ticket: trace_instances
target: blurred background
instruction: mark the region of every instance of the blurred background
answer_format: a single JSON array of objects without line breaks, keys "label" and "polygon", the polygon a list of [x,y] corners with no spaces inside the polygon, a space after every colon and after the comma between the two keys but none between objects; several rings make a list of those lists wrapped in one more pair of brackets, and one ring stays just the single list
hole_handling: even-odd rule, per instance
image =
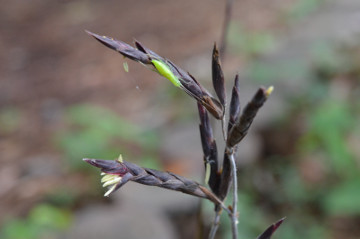
[{"label": "blurred background", "polygon": [[[129,72],[123,70],[123,63],[127,60],[90,38],[83,30],[114,37],[130,43],[135,39],[192,73],[203,84],[211,90],[211,55],[213,44],[220,39],[226,2],[216,0],[182,1],[147,0],[96,1],[92,0],[54,1],[35,0],[29,1],[14,0],[1,4],[0,16],[0,237],[4,239],[99,238],[195,238],[202,232],[198,228],[198,199],[183,194],[130,183],[109,198],[102,197],[105,191],[101,188],[99,171],[84,163],[82,157],[114,159],[121,153],[124,159],[146,167],[170,171],[199,181],[203,180],[203,166],[196,103],[166,80],[136,63],[128,62]],[[274,85],[275,90],[256,118],[249,134],[241,144],[238,155],[239,173],[239,238],[254,238],[273,222],[285,216],[286,220],[273,238],[325,238],[360,239],[360,100],[360,2],[356,0],[240,0],[234,2],[227,44],[226,58],[223,64],[228,92],[230,92],[235,74],[240,73],[241,101],[244,106],[260,85]],[[213,218],[212,204],[203,203],[203,224],[209,225]],[[229,238],[229,221],[224,215],[218,238]],[[218,122],[214,122],[217,132],[219,152],[223,150]]]}]

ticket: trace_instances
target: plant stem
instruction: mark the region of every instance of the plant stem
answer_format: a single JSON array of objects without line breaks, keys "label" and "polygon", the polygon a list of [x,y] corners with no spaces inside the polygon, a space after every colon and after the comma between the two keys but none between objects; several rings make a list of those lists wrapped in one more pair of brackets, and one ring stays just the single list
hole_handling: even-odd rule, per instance
[{"label": "plant stem", "polygon": [[227,140],[227,132],[225,124],[226,121],[225,116],[225,114],[221,120],[222,134],[223,134],[224,142],[228,141]]},{"label": "plant stem", "polygon": [[213,224],[210,231],[208,239],[214,239],[219,226],[220,218],[221,214],[221,210],[220,208],[216,210],[216,213]]},{"label": "plant stem", "polygon": [[225,205],[217,196],[205,187],[200,185],[199,184],[199,188],[208,196],[206,198],[214,203],[216,204],[214,205],[218,205],[228,213],[228,215],[231,215],[232,213],[232,211],[227,207]]},{"label": "plant stem", "polygon": [[230,150],[229,152],[229,156],[231,164],[232,173],[233,177],[233,197],[232,212],[231,217],[232,231],[232,235],[233,239],[237,239],[238,237],[238,232],[237,227],[238,221],[237,214],[237,202],[238,204],[237,190],[238,186],[237,185],[237,173],[236,164],[234,156],[234,150]]}]

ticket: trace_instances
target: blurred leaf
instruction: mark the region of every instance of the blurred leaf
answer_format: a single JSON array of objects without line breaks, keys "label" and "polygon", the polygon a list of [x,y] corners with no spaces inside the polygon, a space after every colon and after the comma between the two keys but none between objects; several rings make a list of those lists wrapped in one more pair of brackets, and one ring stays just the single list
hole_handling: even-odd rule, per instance
[{"label": "blurred leaf", "polygon": [[330,232],[321,224],[315,220],[311,215],[302,215],[299,213],[291,213],[287,218],[286,222],[286,226],[281,227],[281,230],[276,232],[276,238],[293,239],[305,239],[303,238],[310,239],[331,238],[329,236]]},{"label": "blurred leaf", "polygon": [[[351,61],[346,54],[342,54],[338,48],[332,43],[324,43],[324,41],[320,41],[313,44],[311,48],[311,52],[312,56],[311,57],[314,61],[313,65],[315,65],[315,73],[319,73],[318,71],[326,72],[328,73],[321,76],[326,77],[330,76],[334,74],[340,74],[346,72],[352,66]],[[327,79],[319,79],[322,80],[329,80]]]},{"label": "blurred leaf", "polygon": [[346,138],[348,133],[354,126],[356,119],[351,110],[346,102],[335,101],[327,100],[314,109],[313,112],[309,113],[309,129],[307,134],[306,134],[301,142],[303,149],[317,149],[322,148],[326,151],[328,156],[331,160],[332,164],[334,170],[341,174],[348,174],[357,168],[355,164],[354,158],[346,143]]},{"label": "blurred leaf", "polygon": [[262,83],[269,83],[274,84],[274,82],[289,81],[297,79],[305,78],[309,78],[309,70],[306,65],[306,62],[301,61],[297,60],[287,61],[272,61],[271,63],[267,62],[264,62],[260,60],[256,60],[246,68],[246,75],[250,78]]},{"label": "blurred leaf", "polygon": [[[85,157],[113,159],[117,157],[119,153],[126,154],[137,153],[141,152],[144,156],[148,154],[158,147],[158,138],[154,131],[142,129],[116,115],[115,113],[103,108],[86,104],[84,105],[77,105],[68,109],[67,114],[68,129],[60,132],[56,135],[57,143],[64,151],[67,157],[69,165],[75,169],[89,168],[79,159]],[[134,150],[133,147],[141,149],[141,150]]]},{"label": "blurred leaf", "polygon": [[26,219],[17,219],[9,221],[3,225],[0,235],[2,239],[31,239],[48,238],[52,238],[53,236],[49,237],[49,235],[55,234],[60,231],[66,229],[70,224],[72,219],[70,211],[63,209],[58,208],[47,204],[40,204],[32,209]]},{"label": "blurred leaf", "polygon": [[266,32],[253,32],[249,30],[243,28],[238,24],[231,24],[230,26],[228,39],[230,44],[238,51],[243,55],[245,54],[248,57],[256,56],[264,53],[268,51],[274,47],[275,43],[274,37],[270,33]]},{"label": "blurred leaf", "polygon": [[90,105],[80,105],[72,106],[68,111],[67,115],[70,122],[75,125],[91,128],[95,128],[103,134],[114,136],[120,136],[124,138],[128,138],[133,139],[139,130],[136,126],[122,119],[114,113],[101,107]]},{"label": "blurred leaf", "polygon": [[61,207],[68,207],[68,208],[73,206],[77,198],[77,192],[75,192],[70,188],[55,188],[57,189],[47,195],[46,196],[46,201],[54,205]]},{"label": "blurred leaf", "polygon": [[21,111],[17,109],[12,107],[8,107],[8,108],[1,109],[0,114],[0,133],[11,133],[18,128],[21,122],[22,115]]},{"label": "blurred leaf", "polygon": [[30,213],[28,218],[33,224],[38,226],[39,227],[51,229],[66,229],[70,224],[72,219],[71,216],[70,212],[64,209],[60,209],[50,205],[46,204],[41,204],[34,208]]},{"label": "blurred leaf", "polygon": [[310,195],[308,190],[305,188],[305,184],[301,179],[297,170],[298,169],[292,168],[287,168],[285,173],[284,171],[283,174],[283,178],[285,195],[283,197],[285,196],[292,204],[301,205],[309,201],[312,195]]},{"label": "blurred leaf", "polygon": [[302,18],[315,11],[325,0],[298,0],[297,2],[288,14],[289,16],[290,17],[296,20]]},{"label": "blurred leaf", "polygon": [[13,220],[5,223],[2,227],[1,233],[0,234],[2,239],[37,239],[38,235],[37,228],[23,220]]},{"label": "blurred leaf", "polygon": [[140,163],[142,167],[147,168],[159,170],[162,170],[163,167],[162,166],[159,162],[159,160],[155,157],[148,155],[143,157],[142,156]]},{"label": "blurred leaf", "polygon": [[360,186],[359,188],[360,182],[360,177],[354,179],[343,182],[338,185],[331,190],[326,197],[322,198],[324,202],[323,205],[326,212],[332,215],[347,216],[360,216]]}]

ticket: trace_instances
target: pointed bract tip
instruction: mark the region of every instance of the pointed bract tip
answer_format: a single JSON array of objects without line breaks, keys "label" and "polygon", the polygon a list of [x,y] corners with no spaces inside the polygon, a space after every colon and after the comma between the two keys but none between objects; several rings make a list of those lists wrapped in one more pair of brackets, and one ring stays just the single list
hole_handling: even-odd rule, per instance
[{"label": "pointed bract tip", "polygon": [[275,232],[285,219],[285,217],[283,218],[278,221],[274,223],[265,230],[257,239],[270,239],[274,232]]},{"label": "pointed bract tip", "polygon": [[215,42],[214,41],[214,45],[213,49],[214,51],[218,51],[217,43]]},{"label": "pointed bract tip", "polygon": [[275,87],[271,86],[265,91],[266,96],[268,96],[273,92],[274,88]]},{"label": "pointed bract tip", "polygon": [[281,225],[286,218],[287,217],[284,217],[275,223],[274,224],[274,231]]},{"label": "pointed bract tip", "polygon": [[83,162],[84,161],[92,165],[93,166],[98,167],[96,163],[96,160],[95,159],[83,158]]},{"label": "pointed bract tip", "polygon": [[85,29],[84,31],[89,35],[93,35],[95,33],[90,32],[90,31]]},{"label": "pointed bract tip", "polygon": [[117,160],[119,163],[123,163],[123,159],[121,154],[120,154]]},{"label": "pointed bract tip", "polygon": [[102,37],[101,36],[88,30],[84,30],[88,35],[98,39]]}]

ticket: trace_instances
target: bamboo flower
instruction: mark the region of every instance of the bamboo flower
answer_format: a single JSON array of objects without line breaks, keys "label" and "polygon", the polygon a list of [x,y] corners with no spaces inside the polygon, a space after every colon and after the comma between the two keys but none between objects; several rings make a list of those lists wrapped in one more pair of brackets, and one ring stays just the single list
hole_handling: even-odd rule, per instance
[{"label": "bamboo flower", "polygon": [[152,169],[144,168],[132,163],[122,160],[121,155],[119,159],[113,160],[89,159],[88,158],[82,159],[86,162],[101,169],[103,187],[109,187],[104,196],[108,196],[120,188],[128,182],[133,181],[141,184],[160,187],[199,197],[208,199],[217,204],[218,205],[223,203],[218,198],[207,189],[196,182],[175,174],[168,172],[164,172]]},{"label": "bamboo flower", "polygon": [[225,109],[226,101],[226,95],[224,79],[223,71],[222,71],[220,59],[219,54],[219,52],[216,44],[214,44],[212,59],[212,78],[213,86],[217,95],[219,99],[219,100]]},{"label": "bamboo flower", "polygon": [[273,90],[273,87],[269,87],[268,89],[260,88],[258,90],[251,100],[246,106],[243,111],[242,115],[240,117],[235,123],[231,129],[227,140],[227,148],[231,148],[238,144],[246,135],[258,111],[262,106],[265,102]]},{"label": "bamboo flower", "polygon": [[240,102],[240,95],[239,76],[237,75],[235,76],[234,85],[232,91],[231,102],[230,100],[229,118],[228,127],[228,131],[229,133],[232,127],[240,116],[241,107]]},{"label": "bamboo flower", "polygon": [[135,40],[135,48],[121,41],[105,36],[103,36],[87,31],[87,33],[106,46],[116,51],[117,51],[125,57],[151,67],[151,69],[167,79],[175,86],[185,91],[189,95],[197,100],[201,104],[217,119],[221,119],[224,114],[224,108],[222,103],[217,100],[203,87],[199,83],[194,77],[187,72],[183,70],[167,59],[158,55],[158,54],[147,48],[139,42]]},{"label": "bamboo flower", "polygon": [[205,166],[206,174],[205,180],[215,194],[218,188],[220,174],[218,172],[218,158],[216,142],[214,138],[213,133],[208,115],[206,109],[202,105],[198,103],[198,108],[200,119],[200,125],[199,125],[202,147],[204,155],[204,162]]}]

